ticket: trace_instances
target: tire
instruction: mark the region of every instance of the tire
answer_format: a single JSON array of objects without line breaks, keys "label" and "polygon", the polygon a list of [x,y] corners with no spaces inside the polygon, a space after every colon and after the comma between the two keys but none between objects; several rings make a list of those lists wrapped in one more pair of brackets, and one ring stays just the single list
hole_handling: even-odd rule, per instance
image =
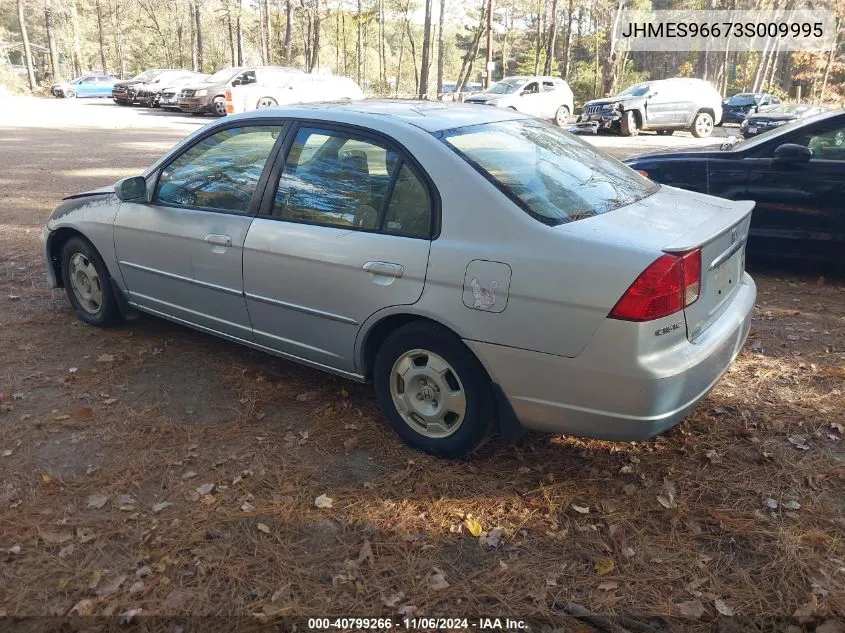
[{"label": "tire", "polygon": [[635,112],[630,110],[624,112],[620,124],[620,131],[623,136],[637,136],[639,132]]},{"label": "tire", "polygon": [[664,136],[669,136],[673,135],[674,131],[675,130],[657,130],[657,135]]},{"label": "tire", "polygon": [[[443,458],[460,458],[471,454],[489,438],[494,427],[495,415],[494,400],[488,376],[480,362],[456,335],[439,325],[422,321],[415,321],[398,328],[385,339],[377,353],[374,368],[374,383],[377,399],[390,424],[403,441],[414,448]],[[445,390],[455,395],[453,407],[443,406],[450,401],[443,396]],[[423,414],[428,415],[441,426],[423,425]],[[402,374],[408,375],[409,371],[415,374],[412,379],[402,380]],[[404,401],[406,408],[404,413],[399,411]]]},{"label": "tire", "polygon": [[213,99],[212,103],[214,114],[217,116],[226,116],[227,113],[225,107],[225,98],[221,96],[218,96]]},{"label": "tire", "polygon": [[[108,326],[119,322],[122,317],[111,283],[111,278],[107,268],[94,246],[84,238],[72,237],[63,246],[61,252],[61,273],[66,293],[79,319],[88,324],[98,326]],[[76,270],[76,279],[72,279],[72,270]]]},{"label": "tire", "polygon": [[570,114],[569,108],[565,105],[561,105],[557,110],[555,114],[555,123],[560,127],[564,127],[568,122]]},{"label": "tire", "polygon": [[261,109],[270,107],[274,107],[278,105],[277,101],[271,97],[261,97],[256,103],[256,109]]},{"label": "tire", "polygon": [[695,138],[704,138],[708,137],[712,134],[714,126],[713,118],[709,113],[703,112],[699,112],[696,116],[691,126],[690,131]]},{"label": "tire", "polygon": [[75,99],[78,95],[77,92],[73,89],[68,89],[64,92],[65,98],[71,99]]}]

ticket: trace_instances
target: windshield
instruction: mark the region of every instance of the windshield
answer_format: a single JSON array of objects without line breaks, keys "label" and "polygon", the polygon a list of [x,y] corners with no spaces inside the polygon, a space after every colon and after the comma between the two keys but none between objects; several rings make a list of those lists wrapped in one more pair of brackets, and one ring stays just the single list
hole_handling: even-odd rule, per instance
[{"label": "windshield", "polygon": [[618,161],[604,154],[585,142],[544,121],[532,119],[520,119],[458,128],[443,133],[442,140],[533,217],[544,224],[554,226],[601,214],[637,201],[657,191],[658,186]]},{"label": "windshield", "polygon": [[149,70],[141,73],[132,78],[132,81],[148,81],[164,71],[160,70]]},{"label": "windshield", "polygon": [[511,78],[500,81],[494,84],[484,91],[485,93],[500,94],[509,94],[514,92],[520,88],[527,80],[523,78]]},{"label": "windshield", "polygon": [[810,114],[816,110],[820,111],[817,107],[806,105],[784,104],[768,110],[767,110],[765,114],[782,114],[799,115]]},{"label": "windshield", "polygon": [[617,96],[643,96],[647,94],[651,84],[645,83],[632,86],[620,92]]},{"label": "windshield", "polygon": [[727,101],[727,105],[738,106],[743,106],[752,105],[756,104],[758,99],[753,94],[747,93],[749,94],[737,94],[731,97]]},{"label": "windshield", "polygon": [[[754,148],[764,143],[768,143],[775,138],[782,136],[806,125],[810,118],[799,119],[791,121],[772,130],[760,135],[754,136],[747,140],[738,139],[736,143],[731,147],[724,151],[746,151]],[[812,120],[818,120],[824,115],[820,112],[812,116]]]},{"label": "windshield", "polygon": [[230,68],[225,68],[213,74],[208,78],[203,80],[207,83],[213,83],[217,84],[222,83],[228,83],[234,76],[240,72],[240,69]]}]

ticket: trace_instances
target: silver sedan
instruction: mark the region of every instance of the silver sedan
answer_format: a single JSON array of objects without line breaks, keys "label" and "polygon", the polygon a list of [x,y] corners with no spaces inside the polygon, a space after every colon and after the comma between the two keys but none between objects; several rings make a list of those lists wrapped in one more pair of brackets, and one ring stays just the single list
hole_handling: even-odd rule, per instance
[{"label": "silver sedan", "polygon": [[753,203],[730,201],[660,186],[549,123],[503,109],[418,102],[367,101],[346,105],[268,109],[215,121],[182,141],[146,172],[106,188],[66,198],[51,215],[42,237],[50,285],[64,288],[78,317],[92,325],[105,326],[142,311],[357,381],[372,381],[386,419],[408,444],[437,455],[457,457],[469,454],[496,430],[509,439],[525,428],[608,439],[641,439],[658,434],[680,422],[713,387],[742,348],[748,332],[757,289],[744,270],[746,239]]}]

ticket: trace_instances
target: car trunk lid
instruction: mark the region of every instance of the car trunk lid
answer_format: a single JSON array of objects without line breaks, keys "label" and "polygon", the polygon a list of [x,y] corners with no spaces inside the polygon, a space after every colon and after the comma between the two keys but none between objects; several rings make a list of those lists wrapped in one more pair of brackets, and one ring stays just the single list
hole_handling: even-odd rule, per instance
[{"label": "car trunk lid", "polygon": [[676,254],[701,249],[701,286],[698,299],[684,309],[688,339],[694,341],[718,318],[740,285],[745,263],[745,247],[754,201],[731,201],[661,185],[658,192],[633,204],[583,220],[562,225],[557,228],[571,233],[625,243],[637,248]]}]

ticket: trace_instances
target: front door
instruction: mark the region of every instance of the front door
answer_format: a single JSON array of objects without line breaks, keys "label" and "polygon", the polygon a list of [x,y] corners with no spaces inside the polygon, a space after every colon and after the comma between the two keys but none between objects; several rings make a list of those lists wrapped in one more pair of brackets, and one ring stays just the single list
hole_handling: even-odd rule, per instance
[{"label": "front door", "polygon": [[303,124],[295,133],[281,173],[270,180],[260,216],[253,222],[246,239],[244,254],[244,288],[257,342],[296,359],[350,373],[358,373],[353,357],[354,341],[363,322],[377,311],[390,306],[412,304],[418,300],[424,287],[433,222],[431,189],[418,167],[388,140],[354,128],[325,126],[307,127]]},{"label": "front door", "polygon": [[535,116],[543,116],[543,103],[544,97],[541,90],[539,81],[533,80],[524,85],[521,90],[517,106],[518,111]]},{"label": "front door", "polygon": [[257,208],[257,200],[253,201],[266,163],[281,132],[281,127],[256,123],[229,127],[199,139],[162,169],[150,203],[125,202],[120,205],[114,227],[115,246],[121,272],[133,304],[153,312],[231,336],[252,340],[252,330],[243,293],[242,257],[245,238]]},{"label": "front door", "polygon": [[[756,167],[750,171],[746,196],[758,202],[752,215],[750,248],[778,254],[798,256],[806,253],[827,259],[840,257],[845,245],[845,138],[845,123],[840,117],[833,122],[823,121],[800,129],[763,146],[758,156],[746,159]],[[785,162],[774,158],[775,148],[786,143],[794,143],[810,148],[813,157],[807,162]]]}]

